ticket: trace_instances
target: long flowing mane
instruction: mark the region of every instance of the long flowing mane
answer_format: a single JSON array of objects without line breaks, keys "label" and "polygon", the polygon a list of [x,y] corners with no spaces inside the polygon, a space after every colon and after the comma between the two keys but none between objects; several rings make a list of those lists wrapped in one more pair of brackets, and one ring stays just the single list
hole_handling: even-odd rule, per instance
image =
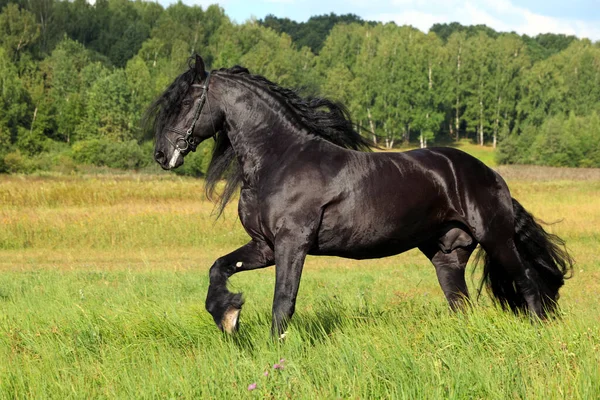
[{"label": "long flowing mane", "polygon": [[151,131],[156,139],[163,134],[166,127],[172,124],[173,120],[179,113],[181,109],[181,105],[184,98],[190,89],[192,84],[196,82],[198,77],[189,59],[189,69],[177,77],[160,96],[155,99],[145,112],[142,122],[146,131]]},{"label": "long flowing mane", "polygon": [[[262,76],[250,74],[247,68],[239,66],[212,71],[213,75],[234,75],[237,79],[260,88],[269,93],[274,101],[273,105],[283,106],[285,114],[304,128],[310,134],[328,141],[344,148],[367,151],[370,149],[369,143],[358,133],[347,109],[344,105],[322,97],[302,97],[297,91],[281,87]],[[206,177],[206,191],[208,198],[216,200],[218,205],[218,215],[220,215],[242,181],[242,171],[227,135],[220,131],[217,135]],[[179,104],[196,79],[195,71],[191,68],[179,76],[150,107],[146,115],[152,124],[155,135],[162,134],[164,127],[179,113]],[[227,184],[221,194],[216,191],[217,183],[224,178]]]}]

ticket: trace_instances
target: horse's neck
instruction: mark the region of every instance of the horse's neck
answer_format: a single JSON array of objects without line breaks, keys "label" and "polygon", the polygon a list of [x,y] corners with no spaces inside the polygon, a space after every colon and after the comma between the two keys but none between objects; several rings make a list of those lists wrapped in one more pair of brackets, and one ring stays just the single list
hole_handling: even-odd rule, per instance
[{"label": "horse's neck", "polygon": [[[270,171],[277,167],[290,152],[295,147],[299,148],[305,143],[313,140],[299,125],[287,119],[277,112],[265,106],[264,102],[259,99],[252,99],[257,103],[235,108],[229,110],[226,117],[228,136],[238,159],[242,167],[245,183],[250,184],[259,178],[260,174]],[[252,112],[248,112],[249,108]]]}]

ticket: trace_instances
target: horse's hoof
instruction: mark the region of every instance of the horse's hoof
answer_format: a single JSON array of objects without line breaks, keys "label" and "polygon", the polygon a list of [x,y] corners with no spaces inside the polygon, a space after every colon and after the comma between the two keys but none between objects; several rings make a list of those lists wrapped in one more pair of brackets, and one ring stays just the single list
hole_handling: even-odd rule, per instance
[{"label": "horse's hoof", "polygon": [[234,334],[238,330],[239,322],[239,316],[242,309],[237,309],[233,307],[230,307],[225,311],[222,322],[222,327],[225,332],[229,334]]}]

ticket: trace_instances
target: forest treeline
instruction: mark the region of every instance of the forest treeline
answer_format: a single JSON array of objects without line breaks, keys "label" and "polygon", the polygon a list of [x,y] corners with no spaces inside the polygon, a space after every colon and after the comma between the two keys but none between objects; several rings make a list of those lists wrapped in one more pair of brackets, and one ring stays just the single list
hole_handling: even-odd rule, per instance
[{"label": "forest treeline", "polygon": [[[498,145],[499,162],[567,166],[600,167],[600,43],[559,34],[547,34],[531,37],[495,31],[485,26],[465,26],[455,23],[434,25],[427,34],[411,27],[365,21],[354,15],[319,15],[304,23],[269,16],[237,25],[216,4],[205,9],[177,3],[165,8],[154,2],[122,0],[98,0],[92,5],[86,1],[24,0],[17,2],[0,0],[0,172],[28,172],[40,169],[69,169],[81,163],[129,169],[140,169],[151,163],[152,137],[139,123],[148,104],[186,67],[189,56],[198,52],[212,69],[239,64],[283,86],[297,88],[305,95],[325,95],[346,105],[365,136],[380,146],[448,144],[466,137],[481,144]],[[200,175],[205,169],[211,144],[209,140],[185,163],[182,173]]]}]

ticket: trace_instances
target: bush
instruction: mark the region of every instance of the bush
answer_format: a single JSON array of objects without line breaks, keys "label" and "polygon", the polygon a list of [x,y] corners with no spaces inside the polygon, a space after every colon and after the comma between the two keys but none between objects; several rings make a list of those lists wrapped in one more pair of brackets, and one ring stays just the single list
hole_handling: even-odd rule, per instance
[{"label": "bush", "polygon": [[105,165],[112,168],[124,169],[128,170],[133,169],[137,170],[149,164],[152,159],[152,153],[145,153],[140,146],[134,139],[126,142],[110,142],[106,149]]},{"label": "bush", "polygon": [[28,155],[31,156],[47,151],[49,149],[51,140],[44,135],[42,131],[36,130],[31,131],[25,128],[19,127],[18,139],[16,145],[19,150]]},{"label": "bush", "polygon": [[532,164],[562,167],[600,167],[600,148],[598,144],[600,140],[600,119],[595,112],[588,116],[582,117],[571,114],[567,117],[559,115],[547,119],[540,127],[532,126],[526,126],[520,134],[511,134],[500,143],[497,159],[500,164]]},{"label": "bush", "polygon": [[64,174],[70,174],[77,171],[77,167],[73,159],[69,154],[61,153],[55,153],[49,154],[51,158],[51,170]]},{"label": "bush", "polygon": [[29,173],[33,172],[36,168],[35,164],[25,155],[18,150],[5,155],[3,159],[3,167],[7,173]]},{"label": "bush", "polygon": [[72,152],[73,160],[79,163],[100,166],[106,166],[111,168],[126,169],[139,169],[147,165],[151,162],[152,153],[146,151],[134,140],[123,142],[114,142],[104,139],[91,139],[89,140],[79,141],[72,146]]}]

